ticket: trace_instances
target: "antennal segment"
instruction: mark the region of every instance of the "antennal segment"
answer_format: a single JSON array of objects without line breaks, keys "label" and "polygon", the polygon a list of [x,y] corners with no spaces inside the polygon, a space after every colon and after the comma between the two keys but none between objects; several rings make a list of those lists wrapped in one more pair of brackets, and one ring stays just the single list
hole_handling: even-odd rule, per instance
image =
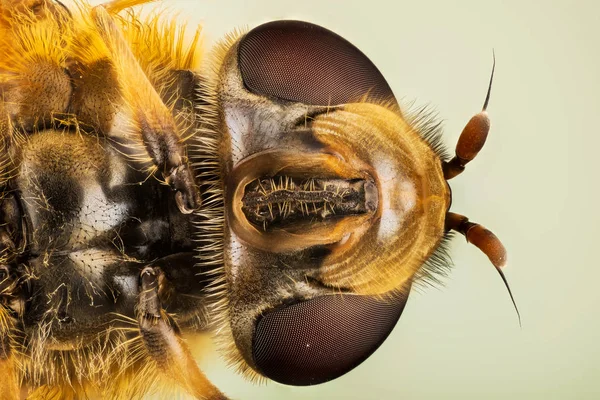
[{"label": "antennal segment", "polygon": [[468,218],[459,214],[448,212],[446,216],[446,230],[453,230],[460,233],[466,237],[467,241],[480,249],[489,259],[500,275],[510,296],[519,320],[519,324],[521,327],[521,319],[519,311],[507,280],[501,269],[506,265],[507,255],[506,250],[500,240],[490,231],[481,225],[476,223],[470,222]]},{"label": "antennal segment", "polygon": [[493,54],[493,65],[489,84],[482,111],[472,117],[463,130],[459,138],[456,148],[455,157],[448,162],[443,162],[443,170],[445,179],[449,180],[463,172],[467,163],[473,160],[484,145],[490,129],[490,120],[487,113],[487,108],[489,103],[495,68],[495,54]]}]

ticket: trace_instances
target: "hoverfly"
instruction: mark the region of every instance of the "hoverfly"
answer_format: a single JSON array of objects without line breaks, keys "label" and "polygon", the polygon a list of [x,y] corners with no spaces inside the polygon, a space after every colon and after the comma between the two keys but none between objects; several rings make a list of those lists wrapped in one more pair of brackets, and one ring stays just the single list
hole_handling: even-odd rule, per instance
[{"label": "hoverfly", "polygon": [[402,110],[382,75],[368,58],[345,39],[324,28],[301,21],[275,21],[224,39],[206,64],[198,64],[198,31],[188,41],[182,28],[159,13],[143,19],[129,8],[148,0],[116,0],[93,8],[81,2],[71,9],[54,0],[0,0],[0,114],[1,158],[0,361],[2,398],[17,399],[22,393],[29,398],[140,398],[166,381],[202,400],[227,398],[198,368],[187,342],[200,332],[215,331],[231,364],[252,379],[268,378],[288,385],[312,385],[332,380],[360,364],[385,340],[403,311],[412,283],[434,278],[446,264],[444,245],[452,231],[461,233],[487,255],[499,272],[507,257],[501,243],[491,232],[450,210],[451,194],[447,181],[462,172],[484,144],[490,126],[486,111],[489,89],[483,109],[466,126],[451,159],[439,143],[439,128],[424,114],[411,115]]}]

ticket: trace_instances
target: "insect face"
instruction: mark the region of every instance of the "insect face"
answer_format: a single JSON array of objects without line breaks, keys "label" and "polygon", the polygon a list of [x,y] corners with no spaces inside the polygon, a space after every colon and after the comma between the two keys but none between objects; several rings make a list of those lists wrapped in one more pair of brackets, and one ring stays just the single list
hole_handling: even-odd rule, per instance
[{"label": "insect face", "polygon": [[[225,53],[215,84],[217,107],[222,112],[215,131],[222,132],[222,157],[227,225],[225,240],[225,268],[227,275],[228,320],[235,346],[230,349],[233,358],[264,375],[287,384],[312,384],[330,380],[348,371],[372,353],[389,333],[404,306],[413,277],[443,239],[445,215],[451,200],[439,157],[417,129],[405,120],[388,85],[372,63],[352,45],[330,31],[304,22],[283,21],[263,25],[240,38]],[[319,354],[339,354],[334,361]]]}]

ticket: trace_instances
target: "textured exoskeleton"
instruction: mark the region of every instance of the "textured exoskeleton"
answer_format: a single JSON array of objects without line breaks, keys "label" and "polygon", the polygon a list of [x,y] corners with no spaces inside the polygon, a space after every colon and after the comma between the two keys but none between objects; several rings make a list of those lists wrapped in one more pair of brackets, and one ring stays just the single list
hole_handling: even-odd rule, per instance
[{"label": "textured exoskeleton", "polygon": [[[157,20],[142,23],[134,14],[121,19],[114,14],[124,2],[92,9],[82,4],[72,11],[57,2],[43,1],[32,3],[4,0],[1,11],[0,112],[3,149],[2,167],[2,301],[3,368],[11,378],[1,383],[3,396],[17,396],[17,387],[22,385],[32,398],[67,397],[83,393],[126,398],[142,396],[160,369],[195,396],[223,397],[200,372],[180,335],[180,329],[206,329],[206,306],[198,294],[204,285],[197,277],[193,228],[203,217],[191,214],[201,202],[184,143],[199,128],[194,95],[197,38],[185,45],[182,32]],[[177,324],[165,310],[178,314]],[[201,158],[203,149],[194,151]]]},{"label": "textured exoskeleton", "polygon": [[363,53],[338,35],[322,27],[299,21],[276,21],[227,37],[200,65],[199,30],[187,41],[183,30],[157,13],[143,19],[127,9],[148,0],[118,0],[93,8],[81,2],[69,9],[54,0],[0,0],[0,189],[0,393],[6,398],[137,398],[173,385],[200,399],[226,398],[197,367],[193,353],[203,350],[190,345],[198,334],[212,329],[232,364],[252,379],[268,378],[292,386],[327,382],[351,370],[371,355],[388,336],[404,309],[412,284],[435,281],[449,265],[443,246],[452,229],[465,235],[500,269],[506,262],[505,250],[494,234],[450,211],[451,193],[447,181],[462,172],[483,146],[489,129],[486,105],[466,126],[451,160],[439,143],[439,126],[425,113],[403,111],[381,73]]}]

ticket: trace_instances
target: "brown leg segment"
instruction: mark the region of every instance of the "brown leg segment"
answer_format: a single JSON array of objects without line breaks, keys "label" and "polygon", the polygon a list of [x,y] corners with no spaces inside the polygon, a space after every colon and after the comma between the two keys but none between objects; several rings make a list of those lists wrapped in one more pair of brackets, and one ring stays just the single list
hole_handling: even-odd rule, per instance
[{"label": "brown leg segment", "polygon": [[181,212],[190,213],[200,205],[200,196],[180,138],[177,131],[177,126],[171,114],[141,68],[119,28],[105,6],[97,6],[92,11],[92,17],[100,35],[110,50],[122,84],[126,101],[141,131],[141,139],[145,148],[153,163],[162,173],[166,181],[176,193],[176,201]]},{"label": "brown leg segment", "polygon": [[180,336],[178,327],[175,322],[162,308],[158,296],[159,282],[163,276],[159,268],[147,267],[141,272],[140,281],[140,293],[138,301],[137,313],[141,334],[147,350],[162,371],[198,399],[223,400],[228,398],[214,386],[199,369],[188,348]]}]

